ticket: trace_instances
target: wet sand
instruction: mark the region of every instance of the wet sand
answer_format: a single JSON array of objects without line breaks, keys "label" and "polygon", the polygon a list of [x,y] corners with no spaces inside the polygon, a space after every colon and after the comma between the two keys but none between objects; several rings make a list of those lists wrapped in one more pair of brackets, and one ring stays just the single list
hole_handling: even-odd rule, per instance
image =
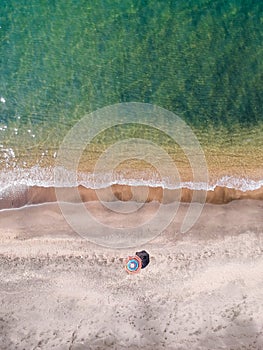
[{"label": "wet sand", "polygon": [[[0,211],[0,334],[0,350],[25,349],[69,349],[73,350],[102,349],[227,349],[263,349],[263,309],[262,304],[263,288],[263,230],[262,219],[263,201],[243,200],[221,205],[206,204],[201,216],[192,229],[185,234],[179,234],[180,225],[189,205],[182,203],[175,218],[162,234],[144,245],[129,249],[109,249],[91,243],[77,235],[66,223],[56,203],[36,205],[13,210]],[[145,249],[150,253],[151,261],[148,267],[136,275],[128,275],[124,270],[124,259],[139,249]],[[100,204],[94,201],[86,204],[89,209],[97,212],[101,211]],[[146,204],[144,216],[151,215],[155,202]],[[125,221],[134,220],[134,214],[129,214]],[[108,224],[116,219],[112,216],[107,216]],[[91,225],[87,230],[93,230]]]},{"label": "wet sand", "polygon": [[80,186],[74,189],[70,188],[41,187],[35,186],[30,187],[26,186],[12,187],[1,193],[0,202],[0,209],[17,208],[27,205],[51,202],[57,202],[57,194],[66,201],[71,202],[85,202],[102,200],[107,202],[119,200],[120,201],[128,201],[133,200],[137,202],[148,202],[157,201],[160,203],[170,203],[176,201],[186,202],[191,202],[193,198],[193,194],[195,191],[195,201],[199,202],[203,202],[205,197],[206,203],[221,204],[227,203],[233,200],[242,199],[250,199],[263,200],[263,187],[258,189],[244,192],[237,189],[217,186],[215,189],[206,192],[201,190],[196,191],[186,188],[171,190],[160,187],[133,186],[123,185],[113,185],[102,189],[93,189]]}]

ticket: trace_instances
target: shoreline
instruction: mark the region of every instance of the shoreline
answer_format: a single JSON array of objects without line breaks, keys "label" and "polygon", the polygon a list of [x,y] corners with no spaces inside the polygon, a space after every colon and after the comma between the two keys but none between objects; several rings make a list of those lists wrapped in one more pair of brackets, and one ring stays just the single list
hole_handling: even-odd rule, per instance
[{"label": "shoreline", "polygon": [[63,201],[71,203],[88,202],[92,202],[101,200],[106,202],[121,201],[125,202],[130,201],[150,203],[155,201],[164,204],[175,202],[179,202],[188,203],[192,201],[194,193],[194,201],[201,203],[221,204],[225,204],[235,200],[251,199],[256,200],[263,200],[263,186],[258,189],[247,191],[242,191],[237,189],[218,186],[213,190],[203,191],[205,190],[193,190],[188,188],[174,189],[165,189],[161,187],[139,186],[121,185],[115,184],[105,188],[97,189],[87,188],[81,185],[77,187],[66,187],[60,188],[36,186],[25,186],[9,189],[1,193],[0,204],[0,210],[9,209],[38,204],[57,202],[57,195],[59,195],[59,199],[63,198]]}]

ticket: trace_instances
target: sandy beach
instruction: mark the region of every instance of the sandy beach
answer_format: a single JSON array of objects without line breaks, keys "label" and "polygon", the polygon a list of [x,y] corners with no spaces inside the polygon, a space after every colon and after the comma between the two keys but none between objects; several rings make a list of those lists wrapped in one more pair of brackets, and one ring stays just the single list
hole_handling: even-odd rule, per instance
[{"label": "sandy beach", "polygon": [[[196,349],[200,350],[217,349],[263,349],[262,271],[263,267],[262,214],[263,202],[255,200],[241,200],[222,205],[206,204],[199,220],[187,234],[179,234],[180,223],[189,205],[181,204],[175,219],[163,233],[143,246],[121,249],[110,249],[93,244],[74,233],[62,216],[56,203],[43,204],[0,212],[0,282],[0,350],[23,349],[87,350],[92,349]],[[136,275],[128,275],[124,269],[124,259],[139,249],[147,249],[151,260],[149,266]],[[150,213],[153,203],[148,203],[146,208]],[[96,208],[97,202],[88,204]]]},{"label": "sandy beach", "polygon": [[[184,1],[62,0],[51,1],[2,0],[0,17],[0,346],[2,350],[263,350],[263,186],[262,3],[258,1]],[[144,250],[149,253],[150,263],[137,274],[129,274],[127,265],[133,261],[132,269],[142,262],[134,254]]]}]

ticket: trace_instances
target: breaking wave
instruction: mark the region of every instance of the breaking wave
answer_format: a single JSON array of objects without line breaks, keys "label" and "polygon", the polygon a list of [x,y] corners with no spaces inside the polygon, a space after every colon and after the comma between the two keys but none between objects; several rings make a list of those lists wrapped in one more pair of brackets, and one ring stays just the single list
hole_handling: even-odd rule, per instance
[{"label": "breaking wave", "polygon": [[238,190],[243,192],[256,190],[263,187],[263,179],[256,181],[248,178],[242,177],[225,176],[211,183],[195,182],[178,182],[174,183],[168,178],[164,178],[160,179],[154,175],[149,178],[146,174],[138,173],[133,174],[133,179],[128,175],[121,173],[78,173],[77,176],[69,170],[63,169],[63,177],[58,182],[55,178],[53,168],[42,168],[38,166],[33,166],[35,167],[22,169],[21,168],[13,169],[12,171],[4,170],[0,171],[0,193],[10,187],[31,187],[35,186],[40,187],[75,187],[80,185],[87,188],[94,189],[102,189],[114,185],[142,186],[153,187],[153,188],[158,187],[171,190],[185,188],[192,190],[202,190],[213,191],[217,187],[221,187]]}]

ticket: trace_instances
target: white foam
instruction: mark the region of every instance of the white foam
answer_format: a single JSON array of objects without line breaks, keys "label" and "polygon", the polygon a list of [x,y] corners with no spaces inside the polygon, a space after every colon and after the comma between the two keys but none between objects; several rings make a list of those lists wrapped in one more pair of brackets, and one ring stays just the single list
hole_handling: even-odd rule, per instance
[{"label": "white foam", "polygon": [[251,190],[255,190],[261,188],[263,185],[263,180],[256,181],[251,179],[245,178],[238,178],[231,176],[224,176],[216,182],[216,186],[238,189],[244,192]]},{"label": "white foam", "polygon": [[95,189],[104,188],[115,184],[135,186],[140,186],[161,187],[167,189],[173,189],[186,188],[194,190],[214,190],[216,186],[231,188],[240,190],[244,192],[250,190],[255,190],[261,188],[263,185],[263,179],[257,181],[242,177],[239,178],[230,176],[224,176],[213,183],[195,182],[172,182],[170,178],[165,178],[161,179],[153,177],[150,179],[143,178],[143,174],[137,173],[134,178],[129,178],[129,177],[119,173],[114,174],[110,173],[80,173],[76,174],[70,170],[60,169],[61,177],[55,181],[54,172],[53,168],[42,168],[38,166],[35,166],[31,168],[15,168],[11,170],[4,170],[0,171],[0,193],[11,187],[31,186],[48,187],[73,187],[79,185],[89,188]]}]

